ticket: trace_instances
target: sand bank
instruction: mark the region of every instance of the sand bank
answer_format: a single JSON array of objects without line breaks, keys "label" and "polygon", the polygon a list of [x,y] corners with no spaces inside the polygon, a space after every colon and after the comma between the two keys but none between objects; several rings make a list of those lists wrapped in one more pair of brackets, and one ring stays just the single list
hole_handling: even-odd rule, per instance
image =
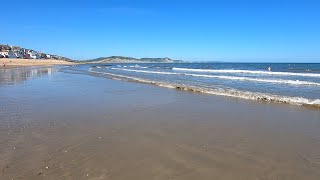
[{"label": "sand bank", "polygon": [[14,59],[4,58],[0,58],[0,68],[4,68],[3,65],[4,62],[6,66],[6,68],[18,67],[27,66],[44,66],[61,65],[66,65],[75,64],[73,63],[61,60],[47,59],[35,59],[37,60],[31,59]]},{"label": "sand bank", "polygon": [[[135,180],[166,179],[189,180],[199,179],[204,180],[220,179],[225,180],[243,179],[248,180],[265,179],[318,180],[320,176],[320,110],[276,104],[269,104],[191,93],[147,85],[113,80],[81,74],[72,74],[45,70],[38,75],[42,78],[22,79],[18,84],[0,85],[0,179],[128,179]],[[13,75],[23,76],[29,72],[16,73],[20,69],[5,70],[7,75],[11,70]],[[28,74],[38,74],[38,70]]]}]

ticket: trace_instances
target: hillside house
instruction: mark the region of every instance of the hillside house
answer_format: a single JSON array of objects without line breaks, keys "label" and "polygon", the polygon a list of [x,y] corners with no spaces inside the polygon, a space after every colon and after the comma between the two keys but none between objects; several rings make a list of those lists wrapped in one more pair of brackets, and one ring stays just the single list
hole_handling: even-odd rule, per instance
[{"label": "hillside house", "polygon": [[11,50],[10,46],[6,45],[0,45],[0,51],[4,52],[5,51],[9,52],[7,51]]},{"label": "hillside house", "polygon": [[23,58],[23,55],[21,53],[12,51],[9,51],[7,57],[10,58]]},{"label": "hillside house", "polygon": [[3,58],[8,57],[8,51],[0,51],[0,58]]},{"label": "hillside house", "polygon": [[38,53],[35,54],[36,58],[37,59],[41,59],[42,55]]},{"label": "hillside house", "polygon": [[18,58],[17,52],[16,54],[14,51],[9,51],[8,54],[8,58]]},{"label": "hillside house", "polygon": [[26,53],[25,56],[27,59],[36,59],[37,58],[35,54],[29,51],[29,52]]}]

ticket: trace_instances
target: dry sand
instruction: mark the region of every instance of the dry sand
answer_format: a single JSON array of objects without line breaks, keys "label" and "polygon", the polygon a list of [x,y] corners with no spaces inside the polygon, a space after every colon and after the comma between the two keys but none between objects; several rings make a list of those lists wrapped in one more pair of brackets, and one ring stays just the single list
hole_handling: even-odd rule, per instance
[{"label": "dry sand", "polygon": [[[214,179],[231,180],[264,180],[268,179],[293,180],[320,180],[320,110],[276,104],[268,104],[203,95],[139,84],[117,81],[80,74],[69,74],[61,72],[43,74],[46,70],[39,74],[40,78],[22,79],[18,85],[12,84],[0,83],[0,179],[101,179],[160,180],[164,179],[187,180],[210,180]],[[17,73],[18,69],[10,69],[4,73],[23,76],[29,72]],[[35,70],[32,74],[37,74]]]},{"label": "dry sand", "polygon": [[5,62],[6,68],[18,67],[25,66],[44,66],[61,65],[67,65],[74,64],[74,63],[61,60],[47,59],[16,59],[4,58],[0,58],[0,68],[4,68],[3,66],[3,62],[4,64]]}]

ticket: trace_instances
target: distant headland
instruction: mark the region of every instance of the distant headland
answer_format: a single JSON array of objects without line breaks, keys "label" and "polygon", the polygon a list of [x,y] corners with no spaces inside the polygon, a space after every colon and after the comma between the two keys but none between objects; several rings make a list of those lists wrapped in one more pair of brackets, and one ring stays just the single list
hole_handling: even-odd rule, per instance
[{"label": "distant headland", "polygon": [[180,60],[173,60],[169,58],[139,58],[141,59],[131,57],[117,56],[112,56],[108,57],[101,57],[96,59],[88,60],[84,61],[84,62],[95,63],[181,63],[184,61]]}]

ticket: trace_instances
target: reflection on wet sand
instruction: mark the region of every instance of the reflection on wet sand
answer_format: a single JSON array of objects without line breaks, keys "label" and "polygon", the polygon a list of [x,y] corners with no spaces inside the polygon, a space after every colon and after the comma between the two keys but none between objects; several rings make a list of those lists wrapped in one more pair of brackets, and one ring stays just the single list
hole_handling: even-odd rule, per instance
[{"label": "reflection on wet sand", "polygon": [[50,75],[49,76],[54,73],[57,72],[57,69],[50,67],[25,67],[27,68],[22,68],[4,69],[0,69],[0,85],[13,85],[20,84],[27,80],[46,75]]},{"label": "reflection on wet sand", "polygon": [[[60,71],[51,76],[43,76],[37,79],[29,80],[21,85],[0,86],[0,179],[68,179],[157,180],[161,179],[186,180],[210,180],[214,179],[225,180],[302,180],[320,180],[320,111],[301,107],[294,107],[278,104],[255,103],[250,101],[235,100],[217,96],[209,96],[134,83],[110,80],[99,76],[91,76],[79,73],[65,73]],[[20,75],[26,79],[39,75],[50,74],[45,70],[41,74],[39,70]]]}]

